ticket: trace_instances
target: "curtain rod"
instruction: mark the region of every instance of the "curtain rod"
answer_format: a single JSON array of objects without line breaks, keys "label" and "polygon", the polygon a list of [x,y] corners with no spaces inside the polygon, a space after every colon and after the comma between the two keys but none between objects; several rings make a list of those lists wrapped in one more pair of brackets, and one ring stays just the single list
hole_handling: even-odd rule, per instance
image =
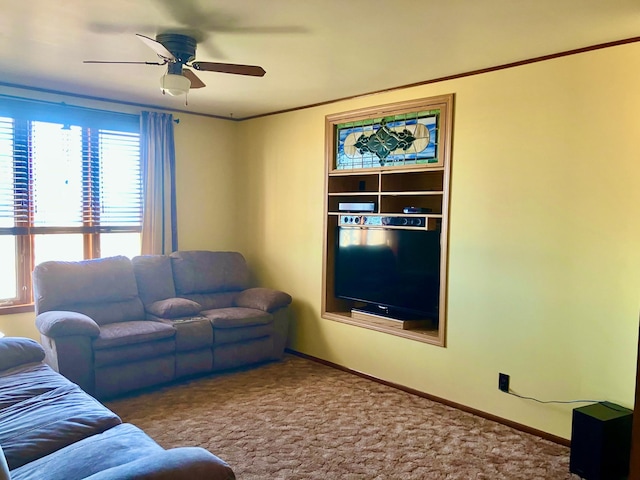
[{"label": "curtain rod", "polygon": [[63,102],[56,102],[44,100],[34,99],[4,94],[0,94],[0,100],[3,99],[28,103],[36,104],[59,107],[68,108],[100,113],[105,113],[113,115],[119,115],[132,118],[140,116],[135,114],[121,112],[74,105]]},{"label": "curtain rod", "polygon": [[[5,94],[0,94],[0,100],[5,99],[15,101],[21,101],[21,102],[37,104],[82,110],[100,113],[107,113],[113,115],[120,115],[132,118],[139,117],[139,115],[109,110],[100,109],[69,104],[65,102],[56,102],[37,99],[33,99]],[[181,119],[175,117],[172,122],[179,124]]]}]

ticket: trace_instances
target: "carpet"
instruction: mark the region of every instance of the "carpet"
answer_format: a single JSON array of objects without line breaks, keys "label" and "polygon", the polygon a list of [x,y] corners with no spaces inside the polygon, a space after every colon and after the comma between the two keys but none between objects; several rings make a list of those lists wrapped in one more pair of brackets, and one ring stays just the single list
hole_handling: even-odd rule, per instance
[{"label": "carpet", "polygon": [[569,448],[424,398],[404,392],[316,362],[287,354],[283,361],[248,369],[198,378],[107,402],[108,406],[125,421],[137,425],[164,447],[199,446],[206,448],[230,464],[239,479],[432,479],[551,480],[580,479],[569,473]]}]

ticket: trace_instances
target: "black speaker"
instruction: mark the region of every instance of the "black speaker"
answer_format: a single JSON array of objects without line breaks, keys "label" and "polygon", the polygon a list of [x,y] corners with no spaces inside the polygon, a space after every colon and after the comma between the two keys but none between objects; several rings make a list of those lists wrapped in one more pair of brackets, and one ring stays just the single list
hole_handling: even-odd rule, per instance
[{"label": "black speaker", "polygon": [[623,407],[609,402],[602,402],[578,408],[573,410],[570,461],[570,472],[576,474],[586,480],[619,480],[626,479],[629,469],[632,428],[632,410]]}]

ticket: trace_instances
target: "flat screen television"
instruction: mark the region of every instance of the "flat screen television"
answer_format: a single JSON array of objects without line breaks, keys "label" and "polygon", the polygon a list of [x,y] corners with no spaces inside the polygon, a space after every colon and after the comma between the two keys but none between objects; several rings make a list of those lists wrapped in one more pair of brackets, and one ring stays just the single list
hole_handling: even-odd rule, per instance
[{"label": "flat screen television", "polygon": [[440,288],[440,263],[441,253],[440,230],[371,229],[352,227],[338,227],[335,256],[335,293],[337,297],[366,303],[362,310],[402,320],[415,319],[428,319],[437,320]]}]

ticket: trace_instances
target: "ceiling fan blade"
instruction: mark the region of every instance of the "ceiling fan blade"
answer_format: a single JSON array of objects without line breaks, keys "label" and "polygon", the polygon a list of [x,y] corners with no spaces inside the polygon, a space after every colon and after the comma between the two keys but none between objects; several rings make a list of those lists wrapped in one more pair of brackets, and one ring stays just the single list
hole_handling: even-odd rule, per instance
[{"label": "ceiling fan blade", "polygon": [[206,85],[190,70],[186,68],[183,68],[182,72],[184,76],[190,80],[191,84],[190,88],[192,89],[205,87]]},{"label": "ceiling fan blade", "polygon": [[159,42],[155,40],[140,34],[135,34],[138,38],[155,52],[160,57],[169,61],[175,62],[176,58],[164,45]]},{"label": "ceiling fan blade", "polygon": [[259,66],[233,64],[210,62],[192,62],[190,66],[199,71],[208,71],[233,74],[262,77],[266,74],[265,70]]},{"label": "ceiling fan blade", "polygon": [[163,65],[167,64],[167,61],[161,62],[153,62],[131,61],[98,61],[90,60],[88,61],[83,61],[83,63],[90,64],[133,64],[156,65]]}]

